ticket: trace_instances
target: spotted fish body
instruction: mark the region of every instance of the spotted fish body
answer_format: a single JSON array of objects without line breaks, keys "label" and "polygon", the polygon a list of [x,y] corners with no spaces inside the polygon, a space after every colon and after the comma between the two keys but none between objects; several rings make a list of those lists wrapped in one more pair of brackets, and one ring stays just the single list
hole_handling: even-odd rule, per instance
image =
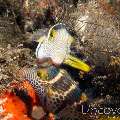
[{"label": "spotted fish body", "polygon": [[[43,107],[44,108],[49,112],[57,113],[63,109],[64,107],[73,103],[79,101],[80,95],[80,91],[78,83],[72,80],[71,78],[65,70],[59,70],[55,77],[51,79],[47,80],[44,80],[39,77],[37,73],[38,73],[38,69],[36,69],[32,68],[34,69],[29,69],[21,70],[22,72],[22,78],[23,76],[25,80],[26,78],[34,88],[40,99],[40,103]],[[52,67],[49,72],[48,74],[54,73],[55,67]]]}]

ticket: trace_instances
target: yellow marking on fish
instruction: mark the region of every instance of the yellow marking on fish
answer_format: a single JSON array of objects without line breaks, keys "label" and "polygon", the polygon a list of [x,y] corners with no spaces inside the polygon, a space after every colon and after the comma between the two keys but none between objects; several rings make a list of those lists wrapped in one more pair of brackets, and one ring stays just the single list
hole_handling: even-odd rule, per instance
[{"label": "yellow marking on fish", "polygon": [[67,59],[64,60],[64,63],[68,65],[70,65],[70,66],[83,71],[85,72],[89,72],[91,69],[92,68],[83,61],[78,58],[75,57],[71,55],[68,55]]},{"label": "yellow marking on fish", "polygon": [[38,70],[37,73],[38,77],[40,77],[40,79],[47,80],[48,78],[47,70],[45,69],[40,69],[42,70]]},{"label": "yellow marking on fish", "polygon": [[48,38],[45,36],[43,36],[41,37],[36,41],[40,43],[41,43]]},{"label": "yellow marking on fish", "polygon": [[[53,29],[52,30],[50,33],[50,38],[55,38],[55,37],[57,33],[57,31]],[[54,39],[49,39],[52,40]]]},{"label": "yellow marking on fish", "polygon": [[69,36],[68,41],[70,44],[74,42],[76,40],[71,36]]},{"label": "yellow marking on fish", "polygon": [[51,97],[52,96],[54,91],[50,88],[48,88],[47,93],[48,97]]}]

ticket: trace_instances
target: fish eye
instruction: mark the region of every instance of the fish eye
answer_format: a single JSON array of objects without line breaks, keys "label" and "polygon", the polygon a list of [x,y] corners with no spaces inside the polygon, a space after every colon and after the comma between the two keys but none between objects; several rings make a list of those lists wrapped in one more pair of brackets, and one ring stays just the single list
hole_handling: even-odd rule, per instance
[{"label": "fish eye", "polygon": [[55,37],[56,33],[55,29],[54,31],[53,29],[50,34],[50,38],[51,36],[52,38]]},{"label": "fish eye", "polygon": [[50,36],[51,37],[53,37],[53,33],[51,31]]}]

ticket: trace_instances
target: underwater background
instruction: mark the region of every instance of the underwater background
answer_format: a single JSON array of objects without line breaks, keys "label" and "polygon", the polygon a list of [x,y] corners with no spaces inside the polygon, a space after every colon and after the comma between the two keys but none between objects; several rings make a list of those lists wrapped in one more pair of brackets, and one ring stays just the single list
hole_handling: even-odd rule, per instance
[{"label": "underwater background", "polygon": [[[62,120],[120,120],[120,53],[120,0],[0,0],[0,119],[4,120],[4,118],[12,120],[53,120],[55,119]],[[68,28],[70,32],[76,40],[71,49],[76,56],[80,58],[91,66],[92,70],[88,73],[84,73],[76,69],[72,69],[72,68],[68,66],[62,65],[59,67],[66,70],[73,80],[79,83],[79,87],[81,91],[82,97],[81,99],[85,102],[80,103],[80,102],[68,106],[57,114],[56,113],[55,118],[48,117],[47,112],[39,105],[33,110],[34,103],[36,104],[37,99],[33,88],[29,87],[28,83],[24,83],[20,84],[21,80],[17,75],[17,70],[24,68],[30,68],[36,66],[36,60],[35,53],[36,45],[34,41],[39,38],[40,34],[43,34],[44,31],[48,31],[50,27],[59,22],[65,23]],[[5,107],[3,102],[6,97],[8,100]],[[9,117],[9,112],[13,117]],[[2,112],[5,108],[6,113]],[[12,100],[16,102],[8,102]],[[17,108],[21,111],[16,111]],[[21,117],[18,115],[21,114]]]}]

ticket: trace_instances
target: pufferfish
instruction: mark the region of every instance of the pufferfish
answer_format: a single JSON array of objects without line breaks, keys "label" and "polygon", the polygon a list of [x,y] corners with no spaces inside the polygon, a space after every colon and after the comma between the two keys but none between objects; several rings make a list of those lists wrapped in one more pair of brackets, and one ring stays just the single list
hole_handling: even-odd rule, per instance
[{"label": "pufferfish", "polygon": [[36,56],[40,62],[41,63],[42,63],[47,60],[49,59],[51,60],[53,64],[58,65],[65,64],[77,69],[81,70],[85,72],[89,72],[91,69],[89,65],[88,65],[84,62],[78,58],[71,54],[72,53],[71,48],[73,42],[74,44],[75,40],[71,34],[69,32],[64,24],[60,23],[58,23],[51,27],[47,34],[42,35],[38,40],[39,43],[36,49],[36,53],[35,51]]},{"label": "pufferfish", "polygon": [[51,113],[51,112],[56,114],[68,105],[71,105],[72,103],[80,101],[81,91],[79,87],[79,83],[74,81],[67,72],[63,69],[58,69],[57,67],[53,66],[48,66],[50,67],[40,68],[24,68],[20,70],[18,75],[19,75],[20,78],[28,80],[31,85],[32,85],[39,97],[40,101],[40,103],[46,112]]}]

